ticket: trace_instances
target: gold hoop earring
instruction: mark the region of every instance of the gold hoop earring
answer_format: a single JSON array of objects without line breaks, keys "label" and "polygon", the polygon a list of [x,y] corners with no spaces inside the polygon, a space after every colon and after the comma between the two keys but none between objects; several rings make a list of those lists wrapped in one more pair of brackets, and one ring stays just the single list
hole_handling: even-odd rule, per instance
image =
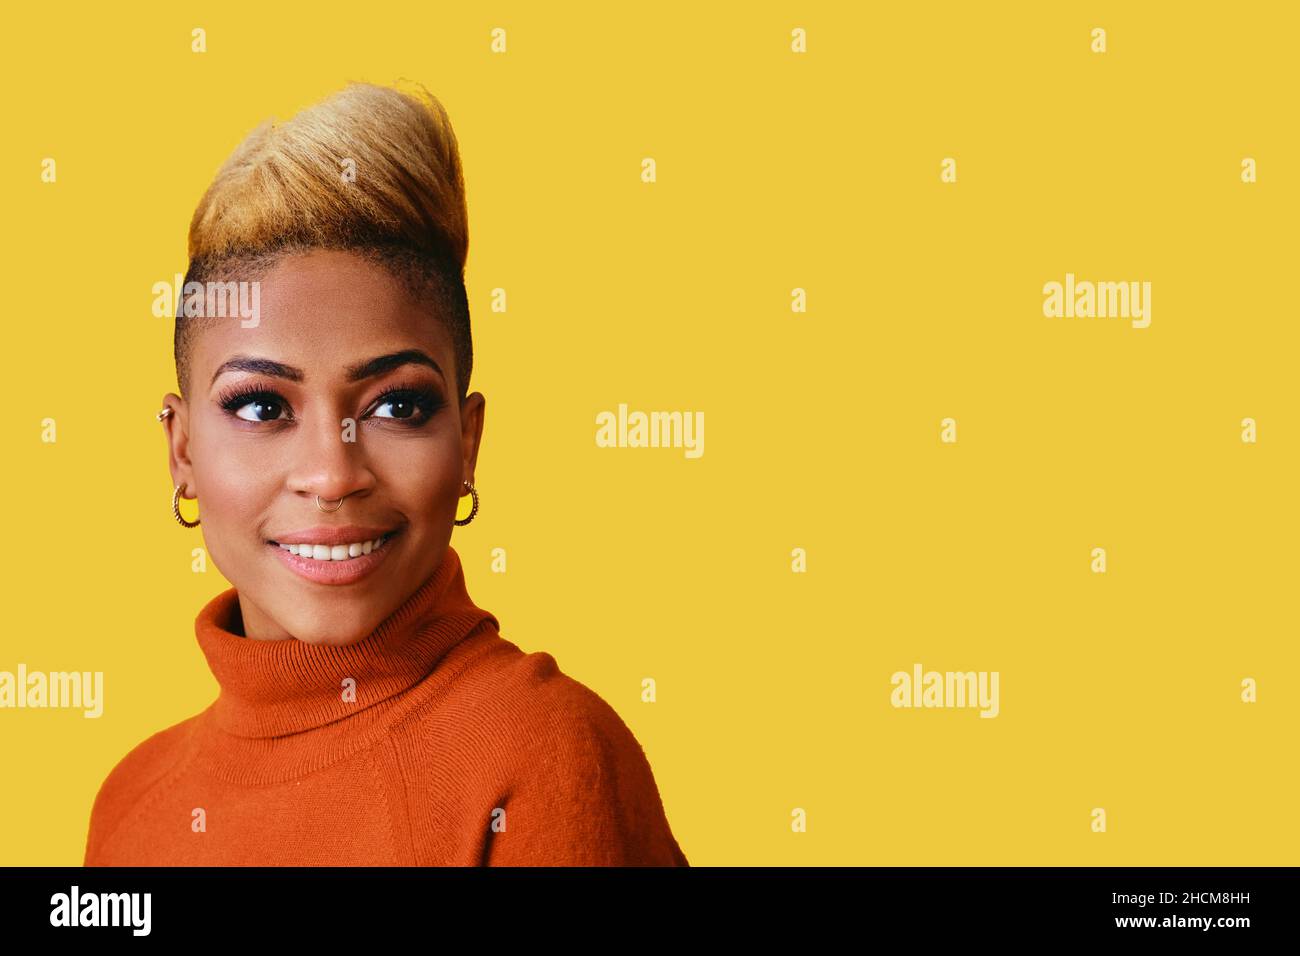
[{"label": "gold hoop earring", "polygon": [[467,481],[463,481],[462,484],[469,488],[473,501],[471,510],[468,516],[463,519],[455,519],[454,524],[458,526],[466,525],[472,521],[476,514],[479,508],[479,497],[477,492],[473,485]]},{"label": "gold hoop earring", "polygon": [[201,523],[201,518],[191,522],[184,519],[180,512],[179,505],[180,496],[184,488],[183,484],[175,486],[172,502],[172,507],[173,513],[176,519],[183,527],[190,528],[197,526]]}]

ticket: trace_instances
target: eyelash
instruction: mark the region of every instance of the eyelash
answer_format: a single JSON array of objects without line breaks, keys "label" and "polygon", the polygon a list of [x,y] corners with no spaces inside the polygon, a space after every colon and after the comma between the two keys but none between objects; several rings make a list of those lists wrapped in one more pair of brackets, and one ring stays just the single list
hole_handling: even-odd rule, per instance
[{"label": "eyelash", "polygon": [[[432,389],[412,384],[401,384],[388,389],[378,397],[371,407],[377,408],[399,399],[406,399],[416,406],[416,413],[409,418],[390,418],[406,427],[420,427],[445,405],[439,395]],[[236,414],[240,409],[254,401],[272,402],[286,409],[289,405],[278,393],[260,386],[236,387],[217,398],[219,406],[233,418],[241,422],[269,425],[293,419],[272,419],[259,422],[241,418]]]}]

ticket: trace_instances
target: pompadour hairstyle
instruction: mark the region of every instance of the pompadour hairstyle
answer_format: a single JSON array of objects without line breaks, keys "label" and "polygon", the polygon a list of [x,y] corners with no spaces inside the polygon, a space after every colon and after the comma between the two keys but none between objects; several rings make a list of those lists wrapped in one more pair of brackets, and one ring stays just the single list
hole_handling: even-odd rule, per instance
[{"label": "pompadour hairstyle", "polygon": [[[255,279],[285,255],[317,249],[348,250],[384,267],[416,296],[429,303],[452,337],[459,398],[465,399],[472,368],[472,344],[464,275],[468,244],[467,210],[458,144],[445,108],[422,87],[418,93],[356,82],[284,122],[269,120],[250,133],[220,169],[195,210],[188,235],[189,266],[184,283]],[[187,317],[177,308],[173,354],[182,395],[188,393],[192,343],[199,324],[210,319]]]}]

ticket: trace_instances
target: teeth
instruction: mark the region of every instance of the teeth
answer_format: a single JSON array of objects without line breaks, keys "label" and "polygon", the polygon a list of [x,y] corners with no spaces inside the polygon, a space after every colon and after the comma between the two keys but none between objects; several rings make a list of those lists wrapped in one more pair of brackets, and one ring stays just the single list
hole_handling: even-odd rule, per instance
[{"label": "teeth", "polygon": [[386,539],[385,535],[377,539],[338,545],[310,544],[279,544],[281,548],[297,556],[323,561],[336,560],[345,560],[368,554],[373,550],[380,547]]}]

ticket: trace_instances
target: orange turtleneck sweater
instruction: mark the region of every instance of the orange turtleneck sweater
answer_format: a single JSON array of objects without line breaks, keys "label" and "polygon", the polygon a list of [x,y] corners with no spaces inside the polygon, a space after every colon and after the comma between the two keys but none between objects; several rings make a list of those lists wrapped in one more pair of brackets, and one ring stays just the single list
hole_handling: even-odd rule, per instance
[{"label": "orange turtleneck sweater", "polygon": [[195,618],[197,639],[221,690],[208,709],[145,740],[124,757],[103,781],[92,810],[84,862],[86,866],[373,865],[689,865],[668,825],[653,774],[641,746],[616,712],[591,689],[562,673],[548,652],[526,653],[499,634],[499,622],[469,598],[459,557],[450,546],[436,573],[366,639],[344,647],[321,647],[293,639],[258,642],[231,631],[240,608],[234,587],[212,599]]}]

